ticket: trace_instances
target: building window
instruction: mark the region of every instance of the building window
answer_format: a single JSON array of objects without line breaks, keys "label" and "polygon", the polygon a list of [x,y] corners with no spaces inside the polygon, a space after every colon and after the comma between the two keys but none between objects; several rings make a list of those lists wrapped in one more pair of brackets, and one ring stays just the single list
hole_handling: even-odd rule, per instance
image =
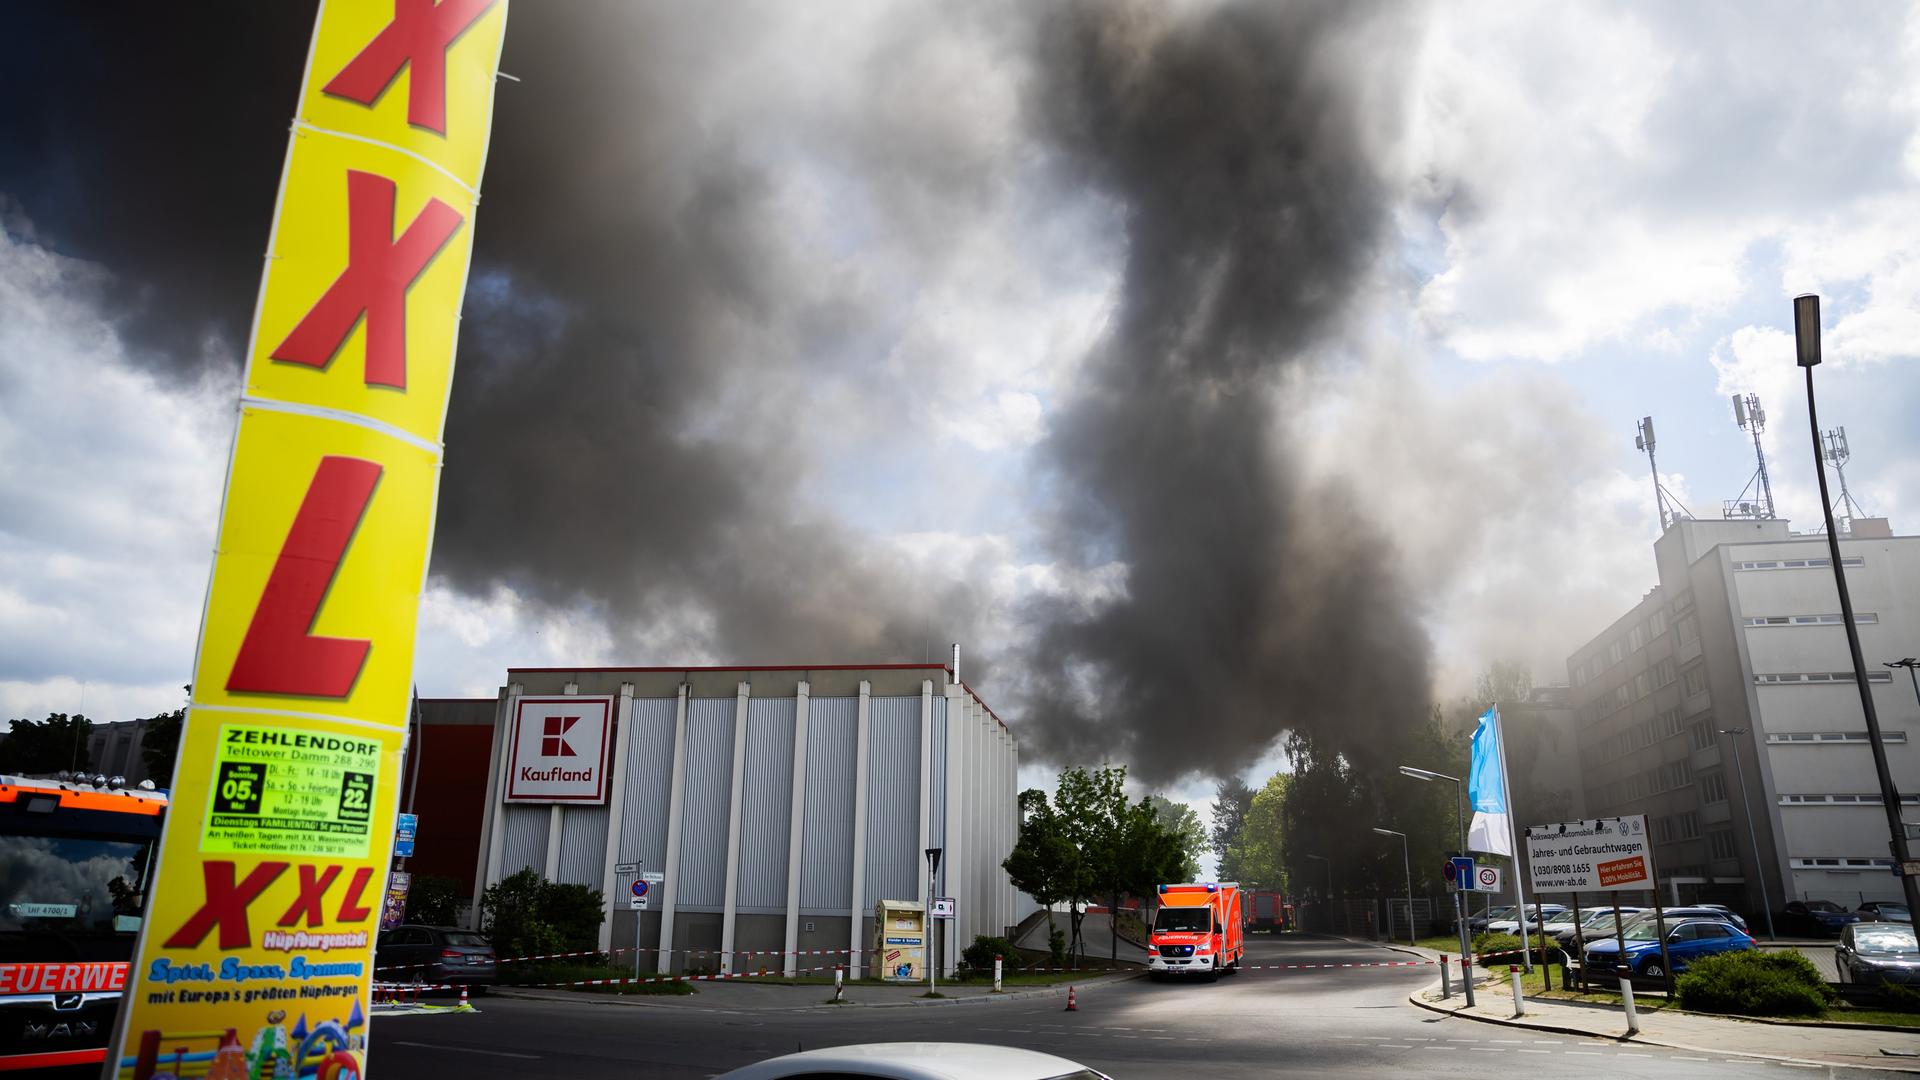
[{"label": "building window", "polygon": [[1699,837],[1700,832],[1697,814],[1693,811],[1686,811],[1675,815],[1675,827],[1680,839],[1693,839]]},{"label": "building window", "polygon": [[1654,665],[1652,669],[1654,684],[1656,688],[1667,686],[1676,681],[1676,668],[1674,662],[1670,659],[1663,659]]},{"label": "building window", "polygon": [[[1734,571],[1765,571],[1828,568],[1832,566],[1829,558],[1808,558],[1754,561],[1738,561],[1733,564]],[[1851,568],[1864,566],[1865,559],[1859,556],[1842,557],[1841,566]]]},{"label": "building window", "polygon": [[1622,660],[1625,654],[1623,644],[1620,640],[1616,640],[1608,646],[1608,660],[1610,664],[1617,664]]},{"label": "building window", "polygon": [[1666,633],[1667,627],[1667,619],[1664,611],[1656,611],[1650,617],[1648,625],[1648,633],[1649,639],[1656,639]]},{"label": "building window", "polygon": [[1682,731],[1682,720],[1678,709],[1667,709],[1657,719],[1658,731],[1661,738],[1676,736]]},{"label": "building window", "polygon": [[1686,670],[1682,675],[1684,693],[1689,697],[1707,691],[1707,681],[1703,666],[1697,665]]},{"label": "building window", "polygon": [[1881,858],[1837,857],[1807,857],[1790,859],[1791,867],[1795,869],[1857,870],[1891,869],[1893,863],[1891,859]]},{"label": "building window", "polygon": [[1643,670],[1634,677],[1634,695],[1636,699],[1644,697],[1651,692],[1652,684],[1650,673]]},{"label": "building window", "polygon": [[[1754,675],[1756,685],[1799,685],[1849,683],[1855,682],[1854,672],[1806,672],[1802,673],[1775,673]],[[1865,678],[1868,683],[1891,683],[1893,674],[1889,671],[1868,671]]]},{"label": "building window", "polygon": [[1727,801],[1727,797],[1723,773],[1717,771],[1710,773],[1702,774],[1700,785],[1702,801],[1709,804]]},{"label": "building window", "polygon": [[[1779,805],[1813,806],[1818,805],[1841,806],[1864,805],[1882,805],[1882,796],[1878,794],[1788,794],[1779,796]],[[1920,805],[1920,794],[1903,794],[1900,800],[1902,804]]]},{"label": "building window", "polygon": [[[1843,625],[1844,619],[1840,613],[1829,614],[1748,616],[1743,623],[1748,627],[1814,626],[1829,625]],[[1873,625],[1878,623],[1878,615],[1874,612],[1856,612],[1854,617],[1855,625]]]},{"label": "building window", "polygon": [[1604,669],[1603,660],[1601,656],[1597,654],[1593,657],[1591,665],[1591,677],[1597,678],[1601,675]]},{"label": "building window", "polygon": [[[1865,731],[1837,731],[1833,732],[1792,732],[1768,733],[1766,743],[1777,745],[1842,744],[1866,744],[1871,741]],[[1883,730],[1882,735],[1883,742],[1889,744],[1903,744],[1907,742],[1907,732],[1898,730],[1890,731]]]},{"label": "building window", "polygon": [[1587,681],[1586,669],[1584,664],[1575,667],[1573,670],[1573,682],[1576,687],[1584,686]]},{"label": "building window", "polygon": [[1716,734],[1711,719],[1697,722],[1689,729],[1691,746],[1697,751],[1714,745]]},{"label": "building window", "polygon": [[1629,631],[1629,651],[1637,651],[1644,647],[1646,636],[1642,626],[1636,625]]},{"label": "building window", "polygon": [[1733,859],[1736,855],[1733,836],[1731,830],[1717,830],[1708,834],[1709,848],[1711,857],[1715,859]]},{"label": "building window", "polygon": [[1676,628],[1681,644],[1689,644],[1698,639],[1698,633],[1697,620],[1691,615],[1681,617]]}]

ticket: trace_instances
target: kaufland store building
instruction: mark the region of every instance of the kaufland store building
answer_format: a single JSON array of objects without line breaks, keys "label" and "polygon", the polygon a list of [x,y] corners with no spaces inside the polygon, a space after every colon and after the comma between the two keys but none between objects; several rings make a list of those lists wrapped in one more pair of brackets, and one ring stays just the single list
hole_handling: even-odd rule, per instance
[{"label": "kaufland store building", "polygon": [[[943,968],[975,934],[1000,934],[1033,909],[1000,869],[1017,831],[1017,744],[1005,724],[942,664],[857,667],[511,669],[496,701],[424,700],[421,848],[430,848],[436,829],[425,795],[446,778],[435,768],[436,748],[463,724],[466,745],[491,734],[488,776],[480,820],[473,896],[527,866],[551,880],[597,887],[610,899],[601,947],[641,951],[643,966],[660,971],[795,969],[842,963],[861,974],[877,900],[927,901],[927,848],[943,850],[934,895],[954,897],[957,911],[939,940]],[[631,901],[635,880],[648,882],[645,911]]]}]

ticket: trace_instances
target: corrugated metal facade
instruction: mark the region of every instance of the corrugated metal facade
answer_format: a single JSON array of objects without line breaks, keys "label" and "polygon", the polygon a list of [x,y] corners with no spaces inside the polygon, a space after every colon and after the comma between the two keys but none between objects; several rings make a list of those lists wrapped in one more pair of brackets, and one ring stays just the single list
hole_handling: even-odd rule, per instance
[{"label": "corrugated metal facade", "polygon": [[[933,700],[930,736],[929,799],[930,815],[928,847],[942,848],[946,847],[946,816],[948,776],[947,761],[947,698],[937,697]],[[946,896],[946,864],[944,859],[936,877],[941,894]]]},{"label": "corrugated metal facade", "polygon": [[810,700],[807,758],[807,796],[803,820],[800,913],[821,915],[846,914],[850,908],[853,819],[858,698],[852,697],[817,697]]},{"label": "corrugated metal facade", "polygon": [[737,875],[736,906],[739,912],[784,914],[786,909],[796,698],[756,698],[749,701]]},{"label": "corrugated metal facade", "polygon": [[640,862],[646,871],[660,870],[665,864],[667,845],[667,827],[670,811],[676,698],[650,698],[633,700],[626,758],[620,845],[617,862]]},{"label": "corrugated metal facade", "polygon": [[551,809],[545,805],[510,805],[503,808],[505,813],[504,836],[500,876],[505,877],[529,867],[544,875],[547,842],[550,825]]},{"label": "corrugated metal facade", "polygon": [[610,811],[607,806],[564,806],[557,880],[563,883],[587,885],[597,890],[601,888]]},{"label": "corrugated metal facade", "polygon": [[733,740],[736,698],[694,699],[688,705],[687,740],[677,897],[680,911],[721,911],[724,900],[732,776]]},{"label": "corrugated metal facade", "polygon": [[[669,884],[637,927],[644,945],[714,947],[763,953],[784,933],[790,949],[838,943],[864,949],[865,921],[877,899],[917,899],[923,891],[925,845],[945,849],[936,894],[958,897],[962,917],[947,929],[956,947],[975,933],[999,933],[1031,907],[998,868],[1017,831],[1017,749],[1005,729],[941,668],[929,665],[930,672],[881,668],[821,674],[830,691],[794,675],[659,673],[634,670],[533,673],[520,694],[631,692],[618,763],[618,822],[611,806],[565,806],[555,867],[557,880],[601,888],[609,861],[666,871]],[[551,806],[495,803],[487,824],[491,848],[482,886],[527,866],[545,872]],[[632,940],[636,923],[621,897],[613,896],[602,940]],[[797,738],[800,693],[809,694],[805,738]],[[735,743],[740,751],[738,819],[733,819]],[[511,714],[511,692],[502,696],[498,723]],[[796,764],[805,772],[804,791],[792,791]],[[610,829],[619,837],[613,860],[605,850]],[[814,931],[804,924],[816,916],[830,920]],[[856,862],[861,876],[860,896],[853,895]]]},{"label": "corrugated metal facade", "polygon": [[919,842],[919,734],[922,698],[917,696],[870,697],[865,889],[862,910],[871,910],[878,899],[917,899],[919,879],[924,872],[924,854]]}]

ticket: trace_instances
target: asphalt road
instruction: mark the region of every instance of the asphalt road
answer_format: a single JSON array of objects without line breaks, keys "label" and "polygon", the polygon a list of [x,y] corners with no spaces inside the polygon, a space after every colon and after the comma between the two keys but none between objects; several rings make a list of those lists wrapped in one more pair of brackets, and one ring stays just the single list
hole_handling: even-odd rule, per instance
[{"label": "asphalt road", "polygon": [[[1246,972],[1211,983],[1119,982],[1079,993],[1079,1011],[1066,1013],[1058,996],[978,1004],[901,1007],[807,1007],[820,991],[794,987],[794,1009],[729,1009],[721,992],[656,1007],[484,997],[478,1014],[378,1018],[374,1025],[368,1067],[377,1076],[598,1080],[608,1078],[704,1078],[770,1056],[837,1044],[906,1040],[986,1042],[1042,1050],[1082,1062],[1118,1078],[1171,1075],[1227,1078],[1284,1076],[1349,1078],[1452,1077],[1475,1080],[1506,1071],[1529,1077],[1608,1078],[1735,1078],[1804,1074],[1817,1070],[1745,1059],[1720,1058],[1443,1018],[1405,1004],[1408,991],[1436,977],[1431,966]],[[1250,963],[1340,963],[1406,959],[1405,955],[1326,938],[1250,937]],[[1841,1069],[1849,1076],[1893,1075]]]}]

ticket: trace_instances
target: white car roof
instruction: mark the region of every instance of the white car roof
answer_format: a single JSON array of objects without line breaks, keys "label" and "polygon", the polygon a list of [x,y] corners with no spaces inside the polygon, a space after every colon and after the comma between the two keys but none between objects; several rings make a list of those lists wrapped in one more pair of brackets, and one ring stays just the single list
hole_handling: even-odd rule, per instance
[{"label": "white car roof", "polygon": [[802,1074],[833,1072],[912,1080],[1043,1080],[1084,1071],[1085,1066],[1054,1055],[1010,1047],[967,1043],[895,1042],[859,1044],[819,1049],[772,1058],[724,1074],[717,1080],[770,1080]]}]

